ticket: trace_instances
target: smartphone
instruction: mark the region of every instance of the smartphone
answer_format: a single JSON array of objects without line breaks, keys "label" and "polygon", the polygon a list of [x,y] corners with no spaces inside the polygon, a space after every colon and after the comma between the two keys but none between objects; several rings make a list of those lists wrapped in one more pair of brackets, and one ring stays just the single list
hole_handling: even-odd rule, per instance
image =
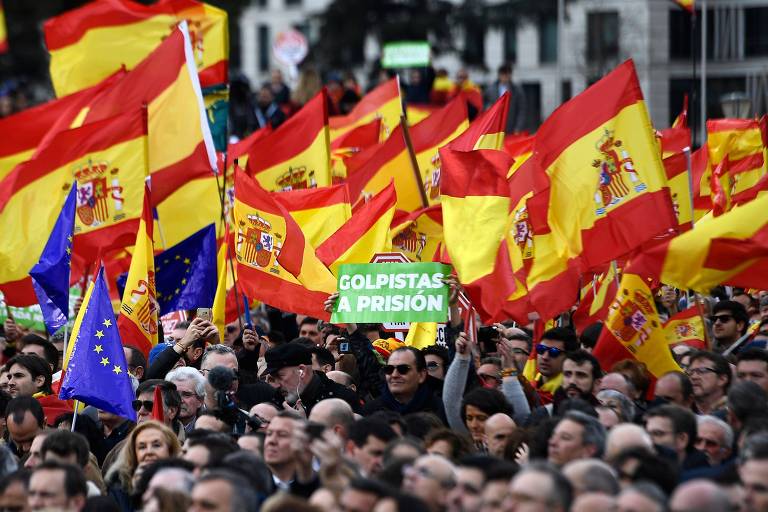
[{"label": "smartphone", "polygon": [[210,308],[197,308],[197,317],[207,321],[212,321],[212,309]]},{"label": "smartphone", "polygon": [[325,429],[324,425],[319,423],[310,421],[307,424],[305,428],[308,436],[312,439],[316,439],[322,436]]},{"label": "smartphone", "polygon": [[493,353],[497,352],[496,341],[498,338],[498,332],[493,326],[486,326],[478,328],[478,341],[481,347],[483,353]]},{"label": "smartphone", "polygon": [[340,342],[339,343],[339,354],[346,354],[350,352],[349,347],[349,342],[345,340]]}]

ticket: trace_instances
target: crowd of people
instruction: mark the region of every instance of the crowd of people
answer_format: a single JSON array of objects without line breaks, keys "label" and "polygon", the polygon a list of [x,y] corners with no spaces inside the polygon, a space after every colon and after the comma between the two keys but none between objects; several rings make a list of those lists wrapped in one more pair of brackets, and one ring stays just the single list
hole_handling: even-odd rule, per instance
[{"label": "crowd of people", "polygon": [[[577,334],[567,320],[534,338],[534,325],[494,324],[492,343],[478,343],[465,331],[454,303],[445,333],[446,343],[418,350],[391,336],[379,324],[337,325],[272,309],[254,312],[255,325],[227,324],[221,344],[217,327],[189,311],[191,321],[178,323],[148,355],[132,347],[123,348],[135,391],[136,422],[89,406],[74,416],[50,402],[61,362],[63,340],[28,331],[8,319],[3,326],[4,364],[0,370],[0,407],[4,411],[0,452],[0,510],[289,511],[618,511],[627,512],[768,510],[768,296],[733,289],[731,298],[721,290],[706,316],[712,339],[708,351],[678,344],[672,352],[683,370],[652,379],[643,364],[631,358],[604,369],[592,353],[603,325],[595,323]],[[659,295],[659,310],[668,315],[679,301],[666,290]],[[523,377],[525,365],[536,362],[536,378]],[[743,343],[748,327],[755,336]],[[330,296],[325,307],[331,309],[336,297]]]}]

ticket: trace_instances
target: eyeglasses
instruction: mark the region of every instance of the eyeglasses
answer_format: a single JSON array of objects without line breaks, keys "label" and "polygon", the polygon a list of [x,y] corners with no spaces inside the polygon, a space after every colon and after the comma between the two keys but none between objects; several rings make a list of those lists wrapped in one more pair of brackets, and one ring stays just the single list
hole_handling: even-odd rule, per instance
[{"label": "eyeglasses", "polygon": [[722,315],[714,315],[710,317],[710,318],[713,324],[719,322],[723,323],[727,323],[734,319],[734,315],[724,314]]},{"label": "eyeglasses", "polygon": [[145,410],[152,411],[154,402],[150,400],[135,400],[132,402],[132,406],[135,411],[140,411],[143,407]]},{"label": "eyeglasses", "polygon": [[382,372],[386,375],[392,375],[396,369],[400,375],[405,375],[409,373],[412,368],[410,365],[404,364],[398,365],[386,365],[382,367]]},{"label": "eyeglasses", "polygon": [[689,376],[702,376],[708,373],[718,373],[716,369],[705,367],[698,368],[690,368],[686,369],[686,374]]},{"label": "eyeglasses", "polygon": [[502,382],[501,378],[495,375],[478,373],[477,375],[480,380],[485,381],[491,381],[497,383],[497,384]]},{"label": "eyeglasses", "polygon": [[441,365],[439,362],[435,361],[429,361],[431,362],[427,362],[426,367],[429,371],[435,370],[441,367]]},{"label": "eyeglasses", "polygon": [[537,354],[542,355],[546,352],[550,358],[558,358],[565,351],[555,347],[551,347],[541,344],[536,344],[536,350]]},{"label": "eyeglasses", "polygon": [[697,446],[702,444],[708,448],[716,448],[720,446],[720,445],[721,444],[714,440],[702,438],[703,437],[697,437],[696,442]]}]

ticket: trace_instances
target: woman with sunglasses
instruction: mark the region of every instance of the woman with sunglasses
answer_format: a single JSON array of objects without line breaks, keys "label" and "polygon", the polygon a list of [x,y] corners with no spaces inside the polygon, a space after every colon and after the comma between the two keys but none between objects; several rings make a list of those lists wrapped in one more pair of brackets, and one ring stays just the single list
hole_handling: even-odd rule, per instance
[{"label": "woman with sunglasses", "polygon": [[133,510],[131,496],[144,466],[154,461],[175,457],[180,454],[181,448],[177,437],[168,427],[154,420],[150,420],[136,426],[128,436],[115,462],[108,471],[105,480],[108,486],[108,492],[120,506],[122,510]]},{"label": "woman with sunglasses", "polygon": [[[455,340],[456,354],[447,371],[442,395],[449,426],[457,432],[471,435],[476,446],[480,451],[485,451],[484,428],[485,420],[493,414],[500,412],[513,416],[518,423],[525,419],[531,412],[522,387],[519,382],[511,351],[503,339],[499,341],[497,345],[502,356],[503,369],[499,377],[502,381],[501,391],[483,388],[472,390],[464,396],[473,351],[476,347],[462,331]],[[465,398],[460,401],[456,398],[461,396]]]}]

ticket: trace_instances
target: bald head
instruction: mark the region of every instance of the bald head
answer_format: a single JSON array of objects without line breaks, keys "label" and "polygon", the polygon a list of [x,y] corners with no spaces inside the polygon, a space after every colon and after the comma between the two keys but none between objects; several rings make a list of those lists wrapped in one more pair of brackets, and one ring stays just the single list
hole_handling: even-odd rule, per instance
[{"label": "bald head", "polygon": [[643,428],[638,425],[629,423],[622,423],[612,428],[609,432],[606,442],[605,460],[610,463],[619,453],[628,448],[633,447],[638,447],[647,449],[650,453],[654,453],[653,443],[649,435]]},{"label": "bald head", "polygon": [[487,419],[484,427],[488,452],[490,455],[502,458],[506,447],[509,441],[516,429],[516,424],[510,416],[502,413],[498,413],[491,416]]},{"label": "bald head", "polygon": [[698,479],[687,482],[677,487],[670,501],[670,508],[675,511],[692,510],[699,512],[714,512],[732,509],[728,495],[725,491],[709,480]]},{"label": "bald head", "polygon": [[351,387],[349,388],[355,389],[354,381],[352,377],[347,373],[343,371],[337,370],[333,370],[326,373],[326,377],[333,381],[346,387]]},{"label": "bald head", "polygon": [[343,400],[336,398],[330,398],[319,402],[312,408],[308,420],[319,423],[332,430],[343,440],[346,440],[350,426],[354,423],[354,416],[350,405]]},{"label": "bald head", "polygon": [[599,511],[614,510],[616,503],[615,497],[600,493],[586,493],[577,497],[572,506],[571,512],[590,512]]},{"label": "bald head", "polygon": [[598,459],[579,459],[566,464],[563,468],[563,474],[570,482],[573,487],[575,495],[599,493],[613,496],[619,493],[620,488],[616,473],[608,464]]},{"label": "bald head", "polygon": [[629,382],[628,381],[625,376],[617,372],[612,372],[603,376],[600,385],[600,390],[608,389],[617,391],[627,396],[632,396]]}]

